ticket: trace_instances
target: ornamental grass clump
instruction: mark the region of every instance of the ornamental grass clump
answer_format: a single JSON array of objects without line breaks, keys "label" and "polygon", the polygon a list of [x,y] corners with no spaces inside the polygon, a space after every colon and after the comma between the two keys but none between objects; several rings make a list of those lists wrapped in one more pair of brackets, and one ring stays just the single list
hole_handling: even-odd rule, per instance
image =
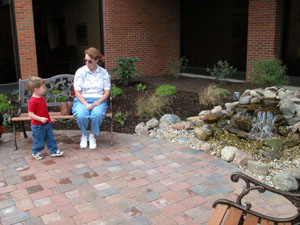
[{"label": "ornamental grass clump", "polygon": [[223,88],[219,88],[217,85],[213,84],[207,87],[201,92],[199,94],[199,103],[206,106],[213,106],[219,104],[223,104],[223,98],[230,95],[230,91],[226,89]]},{"label": "ornamental grass clump", "polygon": [[137,116],[147,118],[151,118],[157,116],[157,115],[162,117],[163,113],[162,109],[167,108],[171,109],[167,106],[171,103],[170,98],[162,96],[159,96],[153,93],[152,94],[143,96],[137,99],[136,105],[137,109]]}]

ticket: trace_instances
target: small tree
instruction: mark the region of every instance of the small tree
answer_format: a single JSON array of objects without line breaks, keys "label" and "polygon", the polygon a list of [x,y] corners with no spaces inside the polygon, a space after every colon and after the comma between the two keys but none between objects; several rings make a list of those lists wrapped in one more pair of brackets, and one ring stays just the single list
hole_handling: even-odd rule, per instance
[{"label": "small tree", "polygon": [[288,83],[288,77],[287,72],[286,74],[287,69],[279,59],[273,58],[271,59],[260,59],[262,60],[252,62],[253,69],[251,71],[248,76],[250,82],[256,84],[260,84],[264,86],[275,86],[273,85],[279,86],[284,85]]},{"label": "small tree", "polygon": [[133,81],[138,75],[141,75],[141,73],[139,74],[137,72],[136,62],[140,61],[139,60],[139,58],[133,58],[128,57],[124,58],[120,58],[117,60],[118,64],[119,65],[115,67],[110,70],[110,72],[112,72],[116,74],[116,75],[119,79],[119,84],[122,85],[126,85],[124,86],[130,85]]},{"label": "small tree", "polygon": [[224,63],[222,60],[220,60],[216,63],[218,64],[213,66],[215,67],[211,68],[213,69],[207,68],[207,72],[208,72],[217,80],[221,82],[223,80],[227,78],[230,78],[234,72],[236,72],[237,69],[232,66],[230,66],[228,62],[225,59]]}]

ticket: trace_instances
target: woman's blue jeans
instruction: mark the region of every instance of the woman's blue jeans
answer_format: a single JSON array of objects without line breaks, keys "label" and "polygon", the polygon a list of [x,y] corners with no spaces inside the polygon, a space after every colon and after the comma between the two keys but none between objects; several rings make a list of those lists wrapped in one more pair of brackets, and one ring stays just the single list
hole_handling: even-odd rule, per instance
[{"label": "woman's blue jeans", "polygon": [[[100,129],[99,129],[104,119],[107,108],[107,100],[103,102],[99,105],[95,107],[91,110],[88,110],[76,97],[74,100],[74,104],[72,108],[73,115],[75,116],[78,126],[82,132],[83,135],[86,136],[88,135],[87,128],[88,128],[89,120],[91,121],[91,129],[90,127],[91,132],[98,136],[100,135]],[[88,102],[86,103],[92,104],[96,101],[100,99],[98,98],[83,98]]]},{"label": "woman's blue jeans", "polygon": [[44,142],[46,142],[48,149],[52,155],[53,154],[56,153],[57,149],[57,143],[55,139],[51,123],[45,123],[47,124],[39,125],[31,125],[33,141],[32,153],[34,154],[43,150],[44,148]]}]

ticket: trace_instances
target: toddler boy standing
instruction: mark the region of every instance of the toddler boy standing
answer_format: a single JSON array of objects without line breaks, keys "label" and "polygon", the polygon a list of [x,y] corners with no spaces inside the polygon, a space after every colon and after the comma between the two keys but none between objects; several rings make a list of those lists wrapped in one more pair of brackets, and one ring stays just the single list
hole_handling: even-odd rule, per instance
[{"label": "toddler boy standing", "polygon": [[32,92],[32,96],[28,104],[28,114],[31,119],[31,125],[33,141],[32,154],[36,159],[40,160],[44,158],[41,152],[44,148],[44,142],[48,143],[47,144],[48,150],[50,150],[50,155],[53,157],[58,157],[63,155],[63,151],[60,151],[57,147],[57,145],[52,128],[51,122],[55,122],[55,120],[51,119],[47,108],[47,104],[43,96],[46,91],[45,81],[38,77],[31,77],[28,82],[27,87]]}]

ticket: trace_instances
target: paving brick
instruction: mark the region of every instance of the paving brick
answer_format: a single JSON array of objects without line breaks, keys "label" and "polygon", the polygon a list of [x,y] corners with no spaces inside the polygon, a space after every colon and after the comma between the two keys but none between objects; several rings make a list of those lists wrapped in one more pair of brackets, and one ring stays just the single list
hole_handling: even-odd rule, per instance
[{"label": "paving brick", "polygon": [[6,182],[8,185],[12,185],[17,184],[23,182],[23,180],[18,176],[10,176],[12,177],[8,177],[6,178]]},{"label": "paving brick", "polygon": [[54,194],[52,190],[53,189],[45,189],[45,190],[37,192],[34,193],[30,195],[31,199],[34,200],[41,199],[43,198],[52,196]]},{"label": "paving brick", "polygon": [[33,209],[29,211],[31,217],[40,217],[44,215],[52,213],[56,211],[56,209],[51,203],[50,205],[42,206],[37,208],[33,208]]},{"label": "paving brick", "polygon": [[90,211],[94,210],[94,208],[92,204],[90,203],[86,203],[79,205],[75,206],[75,207],[79,213]]},{"label": "paving brick", "polygon": [[6,200],[0,201],[0,209],[2,209],[13,206],[15,205],[15,201],[12,199],[8,199]]},{"label": "paving brick", "polygon": [[8,216],[9,215],[15,213],[17,213],[17,207],[13,205],[13,206],[8,207],[0,210],[0,217]]},{"label": "paving brick", "polygon": [[24,224],[25,225],[44,225],[45,224],[42,219],[43,218],[30,218],[30,219],[25,221]]},{"label": "paving brick", "polygon": [[13,214],[3,217],[2,220],[3,225],[6,225],[15,224],[28,220],[30,217],[28,212],[20,212]]},{"label": "paving brick", "polygon": [[29,195],[30,194],[31,194],[42,191],[44,190],[42,186],[40,185],[34,185],[36,186],[27,187],[26,189]]},{"label": "paving brick", "polygon": [[34,205],[37,207],[39,207],[51,204],[51,202],[50,198],[41,198],[43,199],[39,199],[34,201]]},{"label": "paving brick", "polygon": [[47,224],[59,221],[60,219],[61,221],[61,218],[59,214],[55,212],[53,213],[52,213],[44,215],[41,217],[44,223]]},{"label": "paving brick", "polygon": [[77,176],[75,177],[71,177],[70,179],[74,185],[78,185],[83,184],[88,182],[88,180],[82,176]]},{"label": "paving brick", "polygon": [[161,210],[163,211],[163,212],[170,216],[173,216],[182,212],[186,210],[187,209],[184,205],[180,203],[175,203],[177,204],[174,204],[167,206]]},{"label": "paving brick", "polygon": [[74,170],[71,172],[75,175],[78,175],[87,173],[94,172],[89,168],[82,168]]},{"label": "paving brick", "polygon": [[60,215],[65,218],[73,217],[79,214],[78,212],[71,202],[69,202],[65,204],[62,204],[56,207],[58,211],[59,215]]},{"label": "paving brick", "polygon": [[34,205],[31,199],[27,198],[28,199],[24,199],[16,202],[16,206],[19,212],[27,211],[33,209],[34,207]]},{"label": "paving brick", "polygon": [[76,188],[76,186],[72,184],[62,184],[57,186],[53,189],[55,193],[63,193],[77,189]]},{"label": "paving brick", "polygon": [[69,199],[64,195],[66,194],[61,193],[63,194],[57,194],[50,196],[50,199],[52,203],[56,206],[67,203],[68,201],[69,203]]},{"label": "paving brick", "polygon": [[94,220],[99,219],[100,219],[101,216],[100,215],[97,211],[93,210],[93,211],[82,213],[74,217],[73,218],[77,225],[78,224],[82,224],[87,223]]}]

